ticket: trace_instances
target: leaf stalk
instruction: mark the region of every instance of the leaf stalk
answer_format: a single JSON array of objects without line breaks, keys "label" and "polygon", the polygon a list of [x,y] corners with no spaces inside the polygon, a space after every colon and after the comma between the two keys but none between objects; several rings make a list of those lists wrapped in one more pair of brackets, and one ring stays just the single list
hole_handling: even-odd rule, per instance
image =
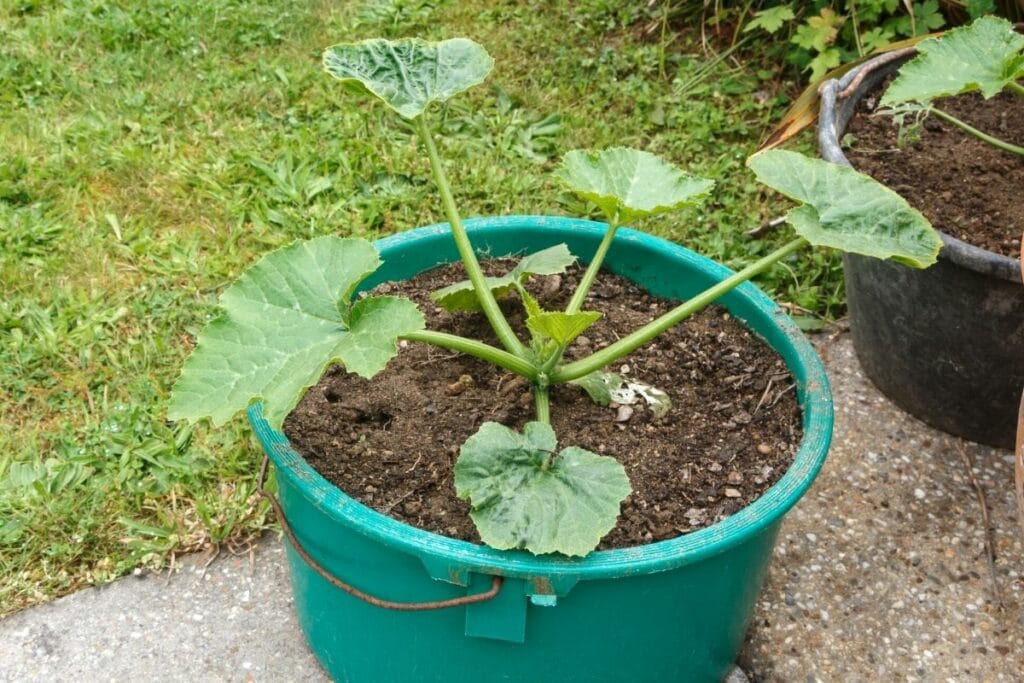
[{"label": "leaf stalk", "polygon": [[468,354],[499,366],[533,381],[537,378],[538,372],[534,365],[528,361],[504,350],[479,341],[451,334],[429,330],[421,330],[401,335],[402,339],[430,344],[436,346]]},{"label": "leaf stalk", "polygon": [[604,237],[598,248],[567,307],[566,312],[571,314],[578,313],[612,243],[618,227],[618,213],[616,213],[609,225]]},{"label": "leaf stalk", "polygon": [[801,237],[794,240],[669,311],[631,334],[591,355],[562,367],[550,376],[550,383],[562,383],[574,380],[601,369],[647,343],[693,314],[699,311],[736,287],[764,271],[791,253],[808,244],[807,240]]},{"label": "leaf stalk", "polygon": [[991,145],[1003,150],[1019,155],[1024,156],[1024,147],[1017,146],[990,135],[951,115],[937,108],[933,107],[930,111],[940,118]]},{"label": "leaf stalk", "polygon": [[460,217],[425,115],[421,114],[416,120],[419,135],[427,151],[435,179],[457,248],[484,313],[502,344],[509,352],[521,358],[525,358],[525,349],[501,311],[493,294],[488,286]]}]

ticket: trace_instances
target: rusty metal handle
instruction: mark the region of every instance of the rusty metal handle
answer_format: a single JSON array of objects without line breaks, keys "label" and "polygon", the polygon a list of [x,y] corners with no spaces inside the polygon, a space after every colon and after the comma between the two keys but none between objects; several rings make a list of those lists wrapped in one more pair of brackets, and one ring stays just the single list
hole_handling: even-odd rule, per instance
[{"label": "rusty metal handle", "polygon": [[494,575],[489,591],[440,601],[410,602],[397,602],[382,599],[366,593],[336,577],[315,560],[302,545],[291,528],[276,497],[264,488],[270,459],[265,455],[261,464],[257,484],[257,492],[268,501],[275,513],[285,534],[296,552],[317,574],[337,588],[360,600],[381,608],[400,611],[424,611],[451,608],[488,601],[497,596],[503,584],[503,577]]}]

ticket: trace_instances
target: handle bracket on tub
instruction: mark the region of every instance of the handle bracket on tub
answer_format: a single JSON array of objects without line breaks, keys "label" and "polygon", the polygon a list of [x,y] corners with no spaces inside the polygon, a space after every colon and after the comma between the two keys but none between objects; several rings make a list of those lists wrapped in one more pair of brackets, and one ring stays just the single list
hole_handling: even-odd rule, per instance
[{"label": "handle bracket on tub", "polygon": [[383,599],[364,592],[333,575],[311,556],[302,545],[291,528],[276,497],[264,488],[270,458],[264,456],[260,469],[257,484],[257,492],[270,503],[287,538],[298,555],[321,577],[339,589],[358,599],[380,608],[401,611],[423,611],[444,609],[486,602],[498,596],[503,584],[503,577],[496,575],[492,577],[490,589],[486,591],[439,601],[407,602],[397,602]]}]

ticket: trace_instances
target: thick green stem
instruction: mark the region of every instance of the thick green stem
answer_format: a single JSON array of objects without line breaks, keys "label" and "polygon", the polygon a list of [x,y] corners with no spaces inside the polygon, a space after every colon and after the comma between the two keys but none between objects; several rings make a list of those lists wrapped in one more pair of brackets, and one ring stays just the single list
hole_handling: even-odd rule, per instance
[{"label": "thick green stem", "polygon": [[503,346],[510,352],[520,357],[526,357],[525,348],[517,337],[502,313],[486,281],[459,215],[438,153],[424,113],[416,119],[419,134],[427,150],[432,169],[457,248],[482,309]]},{"label": "thick green stem", "polygon": [[566,309],[566,313],[573,314],[579,311],[594,280],[611,245],[618,226],[618,218],[617,214],[610,224],[603,239],[598,248]]},{"label": "thick green stem", "polygon": [[530,362],[501,349],[476,340],[470,339],[455,335],[429,330],[423,330],[404,334],[401,338],[411,341],[421,342],[461,352],[487,361],[531,380],[535,380],[537,376],[537,370]]},{"label": "thick green stem", "polygon": [[538,385],[534,387],[534,393],[536,413],[536,420],[550,425],[550,406],[549,387]]},{"label": "thick green stem", "polygon": [[797,238],[763,258],[704,291],[622,339],[587,357],[565,366],[550,376],[550,383],[560,383],[570,381],[599,370],[636,349],[646,344],[681,321],[699,311],[726,293],[765,270],[786,256],[807,244],[807,239]]},{"label": "thick green stem", "polygon": [[1010,82],[1007,86],[1011,92],[1013,92],[1019,96],[1024,97],[1024,87],[1020,83],[1014,82]]},{"label": "thick green stem", "polygon": [[940,118],[960,128],[987,143],[1005,151],[1024,156],[1024,147],[1017,146],[999,139],[981,131],[961,120],[939,109],[933,107],[930,111]]}]

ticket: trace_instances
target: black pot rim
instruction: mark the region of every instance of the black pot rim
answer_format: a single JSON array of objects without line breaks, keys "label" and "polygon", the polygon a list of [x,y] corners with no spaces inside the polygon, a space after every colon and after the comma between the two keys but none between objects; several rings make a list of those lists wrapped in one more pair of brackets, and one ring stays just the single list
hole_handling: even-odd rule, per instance
[{"label": "black pot rim", "polygon": [[[874,58],[847,73],[840,79],[831,79],[822,83],[819,89],[821,97],[817,129],[819,152],[827,161],[854,168],[842,150],[839,140],[845,133],[845,126],[840,130],[837,120],[836,106],[842,101],[847,106],[855,106],[868,92],[872,86],[866,79],[844,99],[838,95],[849,86],[857,76],[866,71],[878,71],[888,75],[914,56],[915,52],[894,61],[890,55],[884,54]],[[1017,283],[1021,283],[1021,264],[1019,260],[972,245],[937,229],[944,245],[938,257],[980,274]]]}]

